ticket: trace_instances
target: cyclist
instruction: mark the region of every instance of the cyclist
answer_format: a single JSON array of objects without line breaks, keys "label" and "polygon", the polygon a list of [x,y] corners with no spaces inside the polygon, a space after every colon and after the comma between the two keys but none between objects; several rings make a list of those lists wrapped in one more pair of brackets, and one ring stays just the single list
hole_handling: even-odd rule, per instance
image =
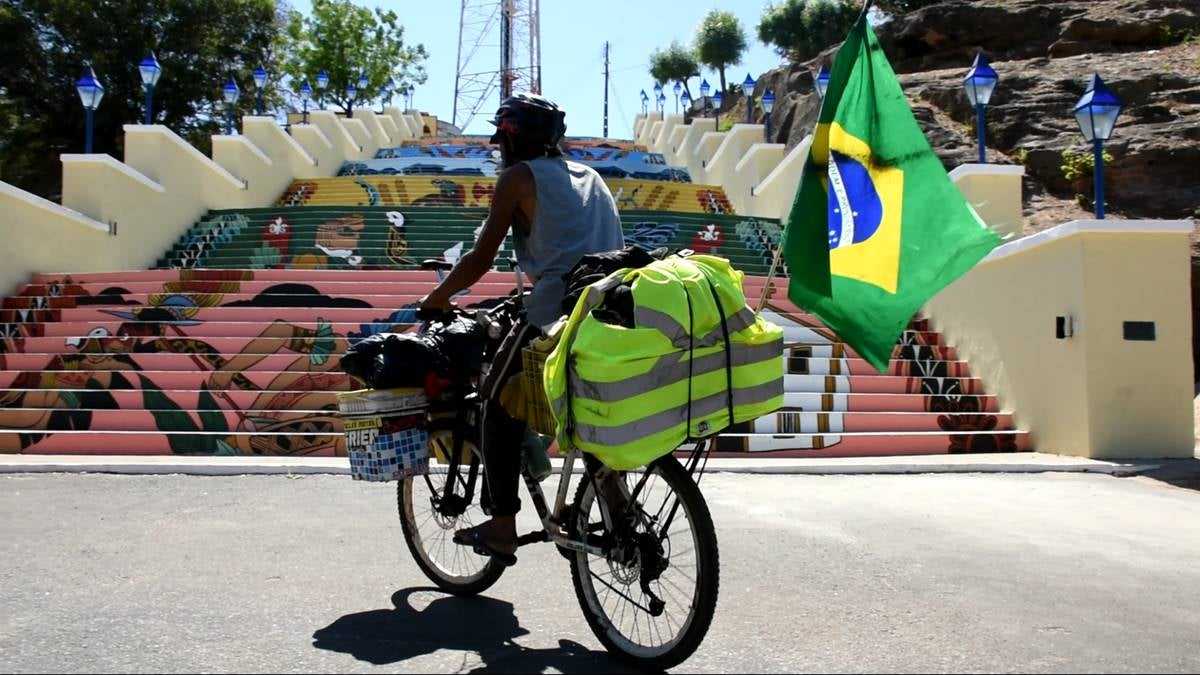
[{"label": "cyclist", "polygon": [[524,423],[509,416],[500,404],[500,394],[510,377],[521,375],[521,349],[560,319],[565,286],[563,278],[585,254],[623,249],[624,241],[616,203],[601,176],[588,166],[564,159],[559,144],[565,133],[565,113],[553,102],[538,95],[519,93],[504,100],[491,123],[497,128],[489,142],[500,147],[502,166],[486,221],[473,247],[421,303],[421,310],[449,310],[453,295],[477,282],[493,266],[498,250],[511,226],[517,261],[534,286],[524,302],[527,322],[517,322],[503,339],[479,392],[484,398],[482,441],[486,479],[491,501],[491,519],[475,527],[457,531],[453,540],[506,565],[514,564],[517,545],[515,517],[521,506],[518,491]]}]

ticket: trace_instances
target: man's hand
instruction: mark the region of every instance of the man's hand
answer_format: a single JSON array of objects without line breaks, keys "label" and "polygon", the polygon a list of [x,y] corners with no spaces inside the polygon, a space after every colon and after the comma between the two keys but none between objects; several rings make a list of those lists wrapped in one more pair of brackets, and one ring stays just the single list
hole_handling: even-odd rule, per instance
[{"label": "man's hand", "polygon": [[447,297],[435,291],[422,298],[417,315],[427,321],[430,315],[438,316],[447,314],[458,308]]}]

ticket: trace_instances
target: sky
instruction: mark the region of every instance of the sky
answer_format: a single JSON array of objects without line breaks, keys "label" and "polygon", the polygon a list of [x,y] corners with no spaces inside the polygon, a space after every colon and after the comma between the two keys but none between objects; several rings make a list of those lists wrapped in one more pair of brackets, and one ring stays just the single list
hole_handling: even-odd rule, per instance
[{"label": "sky", "polygon": [[[733,12],[742,24],[749,45],[740,65],[726,68],[727,83],[740,83],[749,73],[753,79],[783,63],[774,50],[758,41],[756,28],[765,5],[764,0],[729,0],[713,5],[677,0],[541,0],[541,37],[542,93],[566,110],[567,136],[602,136],[603,125],[604,76],[603,51],[606,39],[610,45],[609,137],[631,139],[634,116],[641,112],[640,90],[654,97],[647,62],[655,49],[665,49],[674,39],[691,46],[697,26],[711,8]],[[370,8],[380,7],[396,12],[405,28],[405,44],[423,43],[430,56],[425,63],[429,79],[413,91],[413,107],[451,122],[457,64],[461,2],[450,0],[354,0],[355,4]],[[470,134],[491,134],[487,121],[499,102],[497,92],[463,132]],[[488,54],[481,50],[470,64],[472,72],[499,67],[499,48],[497,44]],[[311,12],[311,0],[289,0],[293,8],[307,15]],[[701,66],[701,74],[715,89],[720,81],[716,72]],[[668,86],[665,90],[667,112],[675,112],[675,96]],[[699,78],[690,80],[691,95],[698,96]]]}]

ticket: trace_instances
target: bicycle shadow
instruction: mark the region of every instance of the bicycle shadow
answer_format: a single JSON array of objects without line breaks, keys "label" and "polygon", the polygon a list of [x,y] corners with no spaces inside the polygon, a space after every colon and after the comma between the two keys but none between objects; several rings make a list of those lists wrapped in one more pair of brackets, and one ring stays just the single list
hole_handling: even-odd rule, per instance
[{"label": "bicycle shadow", "polygon": [[[571,640],[559,639],[558,648],[540,649],[528,648],[514,642],[515,638],[531,634],[520,626],[511,603],[483,596],[465,597],[452,596],[434,587],[417,587],[399,590],[390,597],[395,609],[381,609],[345,615],[313,633],[313,647],[348,654],[375,665],[393,664],[443,649],[477,653],[483,665],[468,672],[476,673],[499,672],[544,672],[548,668],[567,673],[638,672],[613,659],[605,651],[595,651]],[[417,610],[411,601],[414,594],[423,592],[439,595],[423,609]]]}]

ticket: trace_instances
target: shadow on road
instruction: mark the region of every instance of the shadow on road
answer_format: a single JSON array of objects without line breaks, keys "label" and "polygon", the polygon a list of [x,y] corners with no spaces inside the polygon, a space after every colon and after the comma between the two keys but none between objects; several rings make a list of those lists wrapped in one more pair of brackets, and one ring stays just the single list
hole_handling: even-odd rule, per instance
[{"label": "shadow on road", "polygon": [[[434,588],[408,588],[396,592],[391,599],[395,609],[381,609],[345,615],[313,633],[313,647],[349,654],[360,660],[377,665],[391,664],[444,649],[477,653],[483,665],[469,672],[543,672],[548,668],[571,673],[633,672],[603,651],[593,651],[571,640],[560,640],[558,649],[530,649],[517,644],[514,639],[530,633],[519,625],[511,603],[482,596],[456,597]],[[419,610],[414,606],[413,597],[417,593],[436,595],[435,599]]]}]

